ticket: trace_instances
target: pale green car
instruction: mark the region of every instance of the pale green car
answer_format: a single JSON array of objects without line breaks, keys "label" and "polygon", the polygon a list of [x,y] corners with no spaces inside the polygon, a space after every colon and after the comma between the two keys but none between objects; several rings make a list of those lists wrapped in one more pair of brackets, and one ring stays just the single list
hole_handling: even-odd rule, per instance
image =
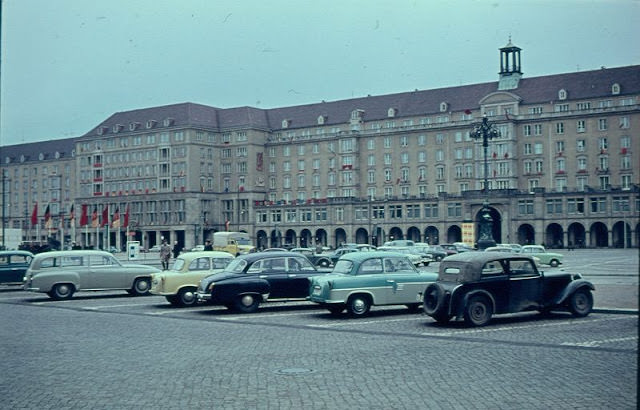
[{"label": "pale green car", "polygon": [[229,253],[220,251],[198,251],[183,253],[177,258],[170,270],[157,273],[152,275],[150,292],[155,295],[163,295],[173,306],[194,306],[197,302],[197,288],[201,279],[215,273],[222,272],[226,267],[235,257]]},{"label": "pale green car", "polygon": [[538,259],[535,261],[539,262],[537,263],[549,265],[552,267],[556,267],[562,264],[563,255],[558,253],[548,252],[543,246],[539,245],[524,245],[520,253],[529,256],[533,256]]},{"label": "pale green car", "polygon": [[328,274],[316,276],[311,279],[309,300],[317,303],[326,308],[334,315],[340,314],[346,308],[351,316],[359,317],[367,314],[373,305],[405,305],[412,311],[417,312],[422,303],[423,294],[427,286],[437,280],[437,274],[417,270],[407,254],[389,251],[372,251],[370,252],[357,252],[345,254],[337,261],[332,272]]}]

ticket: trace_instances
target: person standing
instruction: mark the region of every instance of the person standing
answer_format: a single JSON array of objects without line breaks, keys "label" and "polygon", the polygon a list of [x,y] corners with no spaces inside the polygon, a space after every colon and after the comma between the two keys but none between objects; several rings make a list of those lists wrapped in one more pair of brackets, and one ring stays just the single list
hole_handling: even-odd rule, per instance
[{"label": "person standing", "polygon": [[213,248],[210,240],[207,239],[205,243],[204,250],[205,251],[213,251]]},{"label": "person standing", "polygon": [[166,241],[163,241],[161,246],[160,248],[160,252],[159,254],[162,266],[162,270],[167,270],[169,265],[169,261],[171,254],[171,248],[167,243]]},{"label": "person standing", "polygon": [[179,241],[175,241],[173,248],[173,255],[174,259],[177,259],[181,251],[181,248],[178,242]]}]

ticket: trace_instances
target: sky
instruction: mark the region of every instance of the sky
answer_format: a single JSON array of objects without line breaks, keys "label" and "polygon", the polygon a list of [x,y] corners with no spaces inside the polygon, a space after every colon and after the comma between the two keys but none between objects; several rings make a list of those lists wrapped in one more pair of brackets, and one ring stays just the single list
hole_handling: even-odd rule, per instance
[{"label": "sky", "polygon": [[311,0],[102,0],[2,0],[0,67],[0,146],[81,136],[116,112],[187,102],[225,108],[245,106],[272,108],[410,91],[497,81],[499,68],[499,49],[510,41],[522,49],[522,72],[528,77],[640,64],[640,0]]}]

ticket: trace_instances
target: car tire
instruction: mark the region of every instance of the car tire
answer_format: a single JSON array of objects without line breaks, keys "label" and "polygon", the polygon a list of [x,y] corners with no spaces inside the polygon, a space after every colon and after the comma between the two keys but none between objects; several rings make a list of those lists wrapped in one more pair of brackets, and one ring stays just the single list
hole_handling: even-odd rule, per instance
[{"label": "car tire", "polygon": [[423,266],[427,267],[428,265],[429,267],[430,262],[423,262]]},{"label": "car tire", "polygon": [[424,293],[423,300],[423,310],[427,315],[432,316],[440,314],[444,303],[445,293],[444,289],[441,285],[437,284],[432,284],[427,287]]},{"label": "car tire", "polygon": [[172,305],[174,306],[178,306],[178,300],[176,295],[172,295],[168,296],[165,296],[166,300]]},{"label": "car tire", "polygon": [[254,294],[245,294],[243,295],[239,295],[236,299],[234,303],[234,310],[238,311],[242,313],[254,313],[259,309],[260,299]]},{"label": "car tire", "polygon": [[464,319],[466,324],[478,327],[486,325],[490,322],[493,311],[492,305],[489,299],[483,295],[477,295],[469,298],[464,310]]},{"label": "car tire", "polygon": [[54,285],[52,289],[48,294],[52,299],[59,300],[70,299],[75,291],[75,287],[71,284],[62,283],[64,284],[58,284]]},{"label": "car tire", "polygon": [[586,288],[580,288],[571,295],[569,299],[569,309],[572,314],[576,317],[584,317],[588,315],[591,311],[593,307],[593,298],[592,294],[590,290]]},{"label": "car tire", "polygon": [[435,259],[436,262],[440,262],[443,258],[442,256],[436,256]]},{"label": "car tire", "polygon": [[365,295],[354,295],[349,298],[347,305],[347,310],[350,316],[355,317],[362,317],[366,315],[369,311],[371,306],[371,301],[369,297]]},{"label": "car tire", "polygon": [[151,287],[150,279],[148,278],[139,278],[134,281],[132,291],[135,296],[141,296],[148,295]]},{"label": "car tire", "polygon": [[177,302],[179,306],[184,307],[195,306],[198,301],[196,292],[196,288],[183,288],[178,292],[177,297]]},{"label": "car tire", "polygon": [[551,267],[555,267],[559,266],[560,263],[559,262],[557,259],[553,259],[551,260],[550,260],[549,264]]}]

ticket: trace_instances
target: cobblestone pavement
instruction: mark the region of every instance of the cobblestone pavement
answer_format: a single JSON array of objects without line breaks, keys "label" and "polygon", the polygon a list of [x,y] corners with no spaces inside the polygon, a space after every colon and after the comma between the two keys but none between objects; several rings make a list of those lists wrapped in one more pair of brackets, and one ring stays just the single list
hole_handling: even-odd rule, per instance
[{"label": "cobblestone pavement", "polygon": [[[81,291],[70,301],[51,301],[45,296],[16,291],[0,291],[0,307],[1,409],[166,409],[203,408],[228,409],[508,409],[637,409],[638,321],[637,314],[614,314],[603,309],[579,320],[561,313],[544,318],[532,313],[496,317],[490,326],[472,329],[455,322],[443,327],[422,314],[407,314],[404,308],[375,308],[367,319],[336,318],[308,303],[264,305],[257,314],[243,315],[205,306],[183,309],[171,308],[162,297],[130,297],[118,292],[99,294]],[[603,285],[637,289],[637,277],[620,272],[619,277],[597,285],[596,304]],[[582,259],[577,250],[570,258]],[[607,259],[610,266],[617,262]]]}]

